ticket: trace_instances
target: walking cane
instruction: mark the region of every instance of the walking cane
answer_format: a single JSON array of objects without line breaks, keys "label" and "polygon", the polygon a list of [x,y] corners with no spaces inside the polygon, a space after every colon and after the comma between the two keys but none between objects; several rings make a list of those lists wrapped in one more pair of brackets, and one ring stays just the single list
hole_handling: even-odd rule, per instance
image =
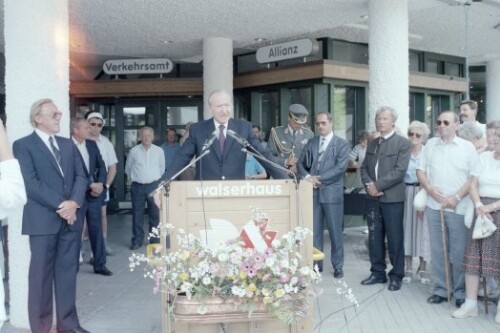
[{"label": "walking cane", "polygon": [[446,285],[447,295],[447,299],[450,304],[451,301],[450,293],[449,276],[449,264],[447,252],[447,247],[445,230],[444,211],[441,207],[440,211],[441,225],[442,236],[443,248],[445,271]]}]

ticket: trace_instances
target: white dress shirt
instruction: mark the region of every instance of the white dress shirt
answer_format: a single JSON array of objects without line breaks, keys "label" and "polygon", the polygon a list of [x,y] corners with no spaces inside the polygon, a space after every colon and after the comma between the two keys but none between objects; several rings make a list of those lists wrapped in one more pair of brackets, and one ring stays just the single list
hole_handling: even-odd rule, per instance
[{"label": "white dress shirt", "polygon": [[98,139],[96,140],[95,141],[98,147],[106,167],[106,171],[108,171],[110,166],[117,164],[118,162],[117,156],[115,151],[113,145],[108,138],[100,134]]},{"label": "white dress shirt", "polygon": [[[59,150],[60,150],[57,141],[54,136],[52,136],[36,128],[35,131],[35,132],[41,139],[47,147],[57,161],[57,159],[52,149],[49,139],[51,137],[54,139],[52,140],[55,147]],[[64,175],[64,172],[58,162],[59,169],[62,175]]]},{"label": "white dress shirt", "polygon": [[128,154],[125,168],[125,172],[132,181],[142,184],[148,184],[160,179],[165,170],[165,159],[163,149],[158,146],[153,144],[146,150],[143,144],[139,144],[132,148]]},{"label": "white dress shirt", "polygon": [[487,197],[499,199],[500,197],[500,160],[494,159],[494,152],[490,151],[487,151],[480,154],[478,162],[475,169],[472,174],[478,178],[478,192],[480,197]]},{"label": "white dress shirt", "polygon": [[74,143],[78,149],[83,159],[87,172],[89,172],[89,163],[90,159],[88,151],[86,146],[86,142],[84,139],[80,144],[73,136],[72,139]]}]

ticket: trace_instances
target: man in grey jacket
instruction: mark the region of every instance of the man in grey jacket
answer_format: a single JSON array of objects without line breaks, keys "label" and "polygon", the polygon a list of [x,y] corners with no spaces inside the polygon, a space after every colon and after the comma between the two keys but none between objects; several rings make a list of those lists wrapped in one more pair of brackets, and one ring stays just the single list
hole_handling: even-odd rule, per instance
[{"label": "man in grey jacket", "polygon": [[405,190],[404,176],[408,167],[411,151],[411,145],[408,139],[396,134],[394,129],[397,118],[397,112],[391,107],[384,106],[377,109],[375,121],[377,129],[380,133],[380,138],[371,141],[368,145],[365,159],[361,167],[361,177],[367,193],[366,209],[367,221],[369,229],[369,253],[371,265],[371,275],[360,283],[364,285],[387,282],[385,256],[385,238],[387,235],[387,241],[390,261],[393,268],[388,274],[390,281],[388,289],[392,291],[399,290],[404,274],[404,240],[403,225]]}]

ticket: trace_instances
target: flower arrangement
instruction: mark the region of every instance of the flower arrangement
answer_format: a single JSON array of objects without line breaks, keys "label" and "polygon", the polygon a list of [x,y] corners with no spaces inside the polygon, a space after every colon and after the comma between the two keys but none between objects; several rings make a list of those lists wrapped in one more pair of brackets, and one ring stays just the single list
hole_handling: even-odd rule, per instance
[{"label": "flower arrangement", "polygon": [[275,238],[276,233],[266,229],[269,219],[266,214],[253,209],[253,222],[267,246],[253,246],[244,228],[240,237],[227,241],[224,246],[214,247],[207,246],[191,234],[179,229],[175,234],[178,244],[178,249],[163,256],[148,258],[141,254],[134,253],[130,258],[130,266],[132,270],[143,262],[147,262],[145,276],[154,279],[157,292],[164,284],[166,292],[174,296],[174,308],[176,295],[184,295],[191,299],[200,301],[197,311],[201,315],[207,311],[203,301],[209,297],[217,296],[232,303],[236,307],[248,310],[248,317],[250,318],[257,304],[264,304],[268,313],[288,324],[293,323],[306,315],[308,310],[308,300],[317,294],[313,286],[322,280],[319,272],[303,262],[298,248],[311,233],[309,229],[298,227],[285,234],[279,239]]}]

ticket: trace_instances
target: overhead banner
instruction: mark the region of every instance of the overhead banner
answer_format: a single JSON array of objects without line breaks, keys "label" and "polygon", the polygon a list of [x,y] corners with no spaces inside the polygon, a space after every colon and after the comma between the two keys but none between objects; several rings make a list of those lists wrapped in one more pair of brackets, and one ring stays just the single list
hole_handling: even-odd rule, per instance
[{"label": "overhead banner", "polygon": [[316,54],[319,50],[319,46],[318,42],[309,38],[306,38],[298,40],[277,44],[271,45],[259,48],[256,53],[256,59],[258,63],[266,63],[279,61],[296,58],[300,58]]},{"label": "overhead banner", "polygon": [[106,74],[111,75],[136,74],[165,74],[170,73],[173,69],[173,63],[170,59],[164,58],[157,58],[155,59],[129,59],[111,60],[107,60],[103,65],[103,70]]}]

